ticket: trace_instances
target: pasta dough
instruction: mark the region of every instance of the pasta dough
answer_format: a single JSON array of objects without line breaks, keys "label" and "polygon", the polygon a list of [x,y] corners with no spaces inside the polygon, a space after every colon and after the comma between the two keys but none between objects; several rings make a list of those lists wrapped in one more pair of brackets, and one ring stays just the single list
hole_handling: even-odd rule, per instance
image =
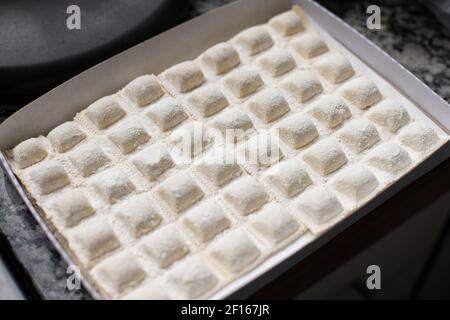
[{"label": "pasta dough", "polygon": [[337,174],[333,181],[333,185],[336,190],[345,195],[351,198],[355,201],[361,200],[369,195],[372,191],[376,189],[379,183],[377,179],[371,171],[360,165],[353,165],[345,168]]},{"label": "pasta dough", "polygon": [[92,181],[92,185],[98,194],[109,204],[113,204],[117,202],[133,192],[135,190],[135,186],[133,184],[127,176],[121,169],[117,168],[112,168],[105,171],[94,177]]},{"label": "pasta dough", "polygon": [[117,125],[111,133],[109,133],[108,138],[124,153],[129,153],[135,150],[139,146],[143,144],[149,140],[150,136],[144,128],[138,121],[134,120],[128,120]]},{"label": "pasta dough", "polygon": [[261,254],[259,249],[254,242],[242,228],[240,228],[229,232],[223,237],[213,244],[209,252],[210,255],[218,264],[222,268],[227,272],[234,274],[240,273],[249,267]]},{"label": "pasta dough", "polygon": [[350,122],[341,129],[339,130],[338,135],[342,142],[355,152],[359,153],[371,147],[379,141],[380,139],[378,132],[375,126],[367,120],[363,119],[357,119]]},{"label": "pasta dough", "polygon": [[281,162],[266,172],[265,176],[268,181],[275,186],[280,193],[287,198],[290,198],[300,193],[309,186],[312,182],[311,178],[303,167],[299,160],[295,159],[290,159]]},{"label": "pasta dough", "polygon": [[30,180],[34,185],[37,189],[40,194],[48,194],[60,189],[71,183],[67,174],[62,165],[58,162],[54,160],[50,160],[38,164],[32,167],[28,172],[28,176]]},{"label": "pasta dough", "polygon": [[113,96],[107,96],[98,100],[90,105],[84,112],[87,118],[99,129],[104,129],[110,126],[115,123],[120,119],[125,116],[126,112],[119,104]]},{"label": "pasta dough", "polygon": [[94,210],[91,204],[85,195],[84,192],[78,189],[70,189],[58,196],[52,201],[50,205],[53,210],[53,215],[56,222],[64,227],[72,227],[78,224],[82,220],[94,214]]},{"label": "pasta dough", "polygon": [[224,82],[225,86],[238,98],[242,98],[247,96],[253,93],[259,89],[263,85],[263,81],[260,76],[257,70],[251,67],[244,67],[235,70],[225,77]]},{"label": "pasta dough", "polygon": [[150,107],[147,113],[147,115],[162,131],[166,131],[176,126],[186,119],[187,115],[181,106],[177,102],[176,100],[170,97],[165,97],[160,100],[151,106]]},{"label": "pasta dough", "polygon": [[240,63],[240,59],[238,54],[236,50],[228,43],[220,43],[205,51],[202,55],[200,59],[204,65],[205,65],[216,75],[225,73],[235,67]]},{"label": "pasta dough", "polygon": [[68,157],[72,163],[83,177],[86,177],[91,175],[98,171],[101,168],[107,165],[111,161],[107,155],[103,151],[99,146],[92,142],[88,142],[69,152]]},{"label": "pasta dough", "polygon": [[327,138],[318,142],[305,151],[303,158],[315,171],[324,176],[327,175],[343,166],[347,161],[347,157],[340,147],[338,143],[331,138]]},{"label": "pasta dough", "polygon": [[161,97],[164,93],[160,85],[156,76],[152,75],[144,75],[139,77],[138,77],[132,81],[123,88],[122,93],[139,107],[143,107],[152,103]]},{"label": "pasta dough", "polygon": [[124,202],[117,210],[117,216],[120,221],[135,238],[139,238],[153,230],[161,223],[162,217],[155,208],[147,194],[140,194]]},{"label": "pasta dough", "polygon": [[155,281],[150,281],[152,282],[147,283],[133,291],[128,295],[126,297],[127,300],[169,300],[169,297],[164,289],[159,283]]},{"label": "pasta dough", "polygon": [[328,222],[339,215],[343,211],[343,207],[337,198],[327,189],[325,187],[319,186],[302,194],[294,205],[303,221],[307,224],[314,224],[319,226]]},{"label": "pasta dough", "polygon": [[369,119],[393,133],[395,133],[398,129],[402,127],[409,122],[410,118],[409,114],[407,112],[398,101],[389,98],[383,100],[374,106],[368,111],[367,116]]},{"label": "pasta dough", "polygon": [[354,72],[353,68],[350,62],[341,53],[335,52],[328,55],[322,57],[316,62],[315,62],[313,67],[329,82],[335,84],[339,83],[353,76]]},{"label": "pasta dough", "polygon": [[136,257],[128,251],[124,251],[106,259],[93,269],[92,274],[98,281],[103,289],[111,295],[121,294],[136,286],[143,281],[146,275],[144,270]]},{"label": "pasta dough", "polygon": [[197,89],[190,95],[188,99],[188,103],[192,106],[196,113],[203,117],[209,117],[223,109],[229,105],[228,100],[218,86],[214,85],[210,85]]},{"label": "pasta dough", "polygon": [[311,105],[308,112],[313,116],[320,122],[327,127],[331,129],[336,127],[343,123],[347,119],[351,117],[351,112],[343,100],[339,97],[335,95],[329,94],[325,94],[320,97],[313,103]]},{"label": "pasta dough", "polygon": [[118,239],[110,226],[102,221],[96,221],[95,223],[83,224],[75,228],[69,239],[69,245],[74,252],[77,253],[82,263],[88,267],[92,265],[95,260],[100,258],[119,247],[120,243]]},{"label": "pasta dough", "polygon": [[308,71],[299,71],[289,76],[287,79],[282,81],[281,85],[284,90],[289,94],[296,99],[301,102],[305,102],[309,100],[321,92],[322,92],[322,86],[320,82],[317,78],[312,72]]},{"label": "pasta dough", "polygon": [[271,75],[271,76],[276,77],[280,76],[290,71],[296,67],[295,61],[289,51],[283,49],[273,48],[262,56],[258,61],[259,67]]},{"label": "pasta dough", "polygon": [[144,177],[145,176],[148,180],[153,181],[159,177],[166,171],[174,166],[173,160],[169,154],[164,148],[164,147],[158,144],[154,144],[137,153],[132,159],[132,162]]},{"label": "pasta dough", "polygon": [[17,145],[13,150],[13,156],[14,160],[19,168],[22,169],[30,166],[41,161],[42,160],[47,157],[48,153],[44,146],[38,138],[31,138],[24,141]]},{"label": "pasta dough", "polygon": [[169,86],[173,88],[178,92],[184,93],[192,90],[197,87],[201,85],[205,82],[205,78],[197,62],[193,61],[185,61],[169,68],[162,73],[161,76],[164,80],[168,82]]},{"label": "pasta dough", "polygon": [[178,230],[172,225],[168,225],[153,232],[143,243],[143,248],[146,254],[161,268],[167,268],[175,262],[185,256],[190,250],[183,237]]},{"label": "pasta dough", "polygon": [[48,133],[47,137],[53,146],[58,152],[63,153],[71,149],[87,137],[85,134],[80,128],[77,124],[72,121],[68,121],[60,125]]},{"label": "pasta dough", "polygon": [[253,212],[263,206],[268,200],[268,194],[264,191],[255,178],[248,176],[241,178],[234,182],[225,189],[224,194],[224,199],[233,206],[235,210],[239,212],[242,215],[247,215]]},{"label": "pasta dough", "polygon": [[262,121],[267,124],[281,117],[290,110],[289,106],[287,102],[283,96],[278,90],[274,89],[265,89],[257,94],[249,100],[248,105],[249,110],[253,113]]},{"label": "pasta dough", "polygon": [[317,34],[312,32],[308,32],[299,36],[295,38],[290,42],[290,46],[304,59],[309,59],[317,56],[327,51],[328,51],[328,47],[321,37]]},{"label": "pasta dough", "polygon": [[422,123],[418,122],[414,122],[403,128],[399,134],[399,141],[406,146],[411,148],[417,152],[424,152],[429,150],[432,146],[436,144],[439,139],[437,135],[434,130],[426,126]]},{"label": "pasta dough", "polygon": [[278,33],[283,36],[289,36],[304,30],[304,27],[301,20],[299,15],[293,11],[288,11],[277,15],[270,19],[268,23],[270,27],[271,27]]},{"label": "pasta dough", "polygon": [[341,86],[338,91],[343,97],[356,107],[360,109],[365,109],[378,102],[382,97],[382,96],[375,84],[371,80],[364,76],[363,76],[350,80]]},{"label": "pasta dough", "polygon": [[277,127],[278,133],[283,142],[290,146],[291,148],[296,149],[300,148],[308,144],[314,140],[318,136],[318,132],[311,120],[301,114],[295,114],[283,120],[279,123]]},{"label": "pasta dough", "polygon": [[211,239],[220,232],[229,227],[230,222],[223,210],[219,207],[217,203],[212,200],[207,200],[190,210],[183,218],[183,223],[195,236],[199,241],[205,242]]},{"label": "pasta dough", "polygon": [[411,160],[409,154],[403,148],[396,144],[390,142],[386,142],[378,146],[373,150],[369,153],[368,162],[375,167],[381,170],[391,174],[397,174],[407,169],[411,165]]},{"label": "pasta dough", "polygon": [[268,204],[261,212],[253,216],[250,223],[250,227],[255,233],[268,242],[272,244],[275,244],[284,240],[299,229],[299,224],[281,204]]},{"label": "pasta dough", "polygon": [[192,299],[197,298],[212,289],[219,282],[218,278],[206,262],[205,259],[199,256],[195,256],[188,259],[177,266],[167,274],[167,283],[177,291],[181,295],[183,299]]},{"label": "pasta dough", "polygon": [[191,175],[186,172],[181,172],[167,179],[158,187],[157,192],[161,199],[173,210],[178,213],[185,210],[203,197],[204,193],[197,183],[194,180]]},{"label": "pasta dough", "polygon": [[266,28],[262,26],[255,26],[247,29],[238,34],[235,39],[235,44],[244,55],[254,55],[263,51],[271,47],[274,43],[272,38]]}]

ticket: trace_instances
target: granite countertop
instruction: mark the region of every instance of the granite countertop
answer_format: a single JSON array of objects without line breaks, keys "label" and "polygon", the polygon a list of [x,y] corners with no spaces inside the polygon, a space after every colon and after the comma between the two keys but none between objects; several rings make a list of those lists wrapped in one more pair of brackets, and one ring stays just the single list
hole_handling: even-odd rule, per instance
[{"label": "granite countertop", "polygon": [[[374,1],[345,1],[319,0],[319,2],[332,11],[383,49],[423,81],[442,97],[450,103],[450,62],[448,58],[450,50],[450,32],[436,20],[434,16],[416,1],[406,0]],[[66,273],[67,265],[52,246],[41,229],[34,220],[1,169],[0,170],[0,230],[7,240],[26,271],[32,276],[35,285],[46,299],[90,299],[89,295],[84,290],[70,291],[66,288]],[[381,5],[382,30],[367,30],[366,25],[366,7],[373,3]],[[198,0],[191,2],[187,17],[205,12],[228,1],[218,0],[211,1]],[[13,104],[0,104],[0,123],[21,106]]]}]

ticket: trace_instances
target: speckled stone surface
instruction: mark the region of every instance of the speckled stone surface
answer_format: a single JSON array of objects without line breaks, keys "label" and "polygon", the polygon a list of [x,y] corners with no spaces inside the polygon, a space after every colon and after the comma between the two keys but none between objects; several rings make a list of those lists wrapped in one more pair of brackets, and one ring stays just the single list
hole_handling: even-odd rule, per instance
[{"label": "speckled stone surface", "polygon": [[[318,0],[324,5],[383,49],[428,85],[443,98],[450,102],[450,33],[418,1],[404,0],[376,1],[346,1]],[[84,290],[70,291],[66,288],[67,277],[66,272],[67,267],[46,237],[42,230],[36,223],[6,177],[4,173],[0,168],[0,231],[5,235],[18,258],[26,270],[33,278],[36,286],[46,299],[90,299],[89,295]],[[382,26],[381,30],[367,30],[366,25],[366,7],[371,4],[377,4],[381,7]],[[229,1],[218,0],[212,1],[198,0],[189,5],[189,9],[186,13],[186,18],[209,10]],[[0,123],[21,106],[4,104],[0,104]]]}]

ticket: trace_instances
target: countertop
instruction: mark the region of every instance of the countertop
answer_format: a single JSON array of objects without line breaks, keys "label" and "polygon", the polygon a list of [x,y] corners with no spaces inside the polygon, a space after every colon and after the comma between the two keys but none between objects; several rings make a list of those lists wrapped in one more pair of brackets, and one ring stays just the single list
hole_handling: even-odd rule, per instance
[{"label": "countertop", "polygon": [[[383,49],[423,81],[442,97],[450,103],[450,59],[448,59],[450,50],[450,32],[439,23],[436,18],[416,1],[397,0],[383,1],[344,1],[320,0],[319,2],[332,11]],[[90,299],[89,295],[83,290],[69,291],[66,287],[67,276],[66,272],[67,266],[52,246],[41,229],[36,223],[0,168],[0,231],[4,236],[26,272],[30,274],[33,279],[33,284],[45,299]],[[381,9],[381,30],[367,30],[366,25],[366,7],[371,4],[378,4]],[[194,1],[190,6],[186,17],[194,16],[220,5],[228,1],[214,0],[216,1]],[[20,107],[16,104],[0,104],[0,123]]]}]

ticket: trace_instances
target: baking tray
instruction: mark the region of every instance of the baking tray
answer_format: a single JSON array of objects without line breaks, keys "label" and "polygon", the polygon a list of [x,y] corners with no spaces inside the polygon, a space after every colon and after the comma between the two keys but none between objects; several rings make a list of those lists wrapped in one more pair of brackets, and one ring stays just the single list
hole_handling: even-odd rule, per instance
[{"label": "baking tray", "polygon": [[[294,4],[299,4],[319,30],[325,30],[332,41],[339,41],[339,47],[362,60],[370,71],[372,76],[380,78],[401,93],[403,97],[428,117],[427,121],[447,137],[450,132],[450,106],[424,84],[389,56],[337,17],[313,1],[307,0],[283,0],[275,1],[253,0],[242,0],[212,11],[189,21],[140,44],[99,64],[64,83],[26,106],[11,116],[0,125],[0,149],[7,149],[28,138],[46,133],[55,126],[72,118],[75,114],[100,97],[117,91],[134,78],[145,73],[158,74],[166,68],[181,61],[194,58],[211,45],[228,39],[244,28],[265,22],[274,15],[289,9]],[[213,299],[236,298],[243,298],[247,297],[304,258],[412,182],[439,164],[450,156],[450,143],[446,141],[422,162],[358,210],[318,237],[308,233],[270,257],[248,273],[221,289],[212,296]],[[33,216],[40,225],[55,247],[68,264],[74,264],[72,259],[50,230],[42,217],[13,173],[2,152],[0,152],[0,162]],[[95,298],[100,299],[100,295],[83,275],[81,281],[89,293]],[[232,16],[234,23],[229,23]]]}]

